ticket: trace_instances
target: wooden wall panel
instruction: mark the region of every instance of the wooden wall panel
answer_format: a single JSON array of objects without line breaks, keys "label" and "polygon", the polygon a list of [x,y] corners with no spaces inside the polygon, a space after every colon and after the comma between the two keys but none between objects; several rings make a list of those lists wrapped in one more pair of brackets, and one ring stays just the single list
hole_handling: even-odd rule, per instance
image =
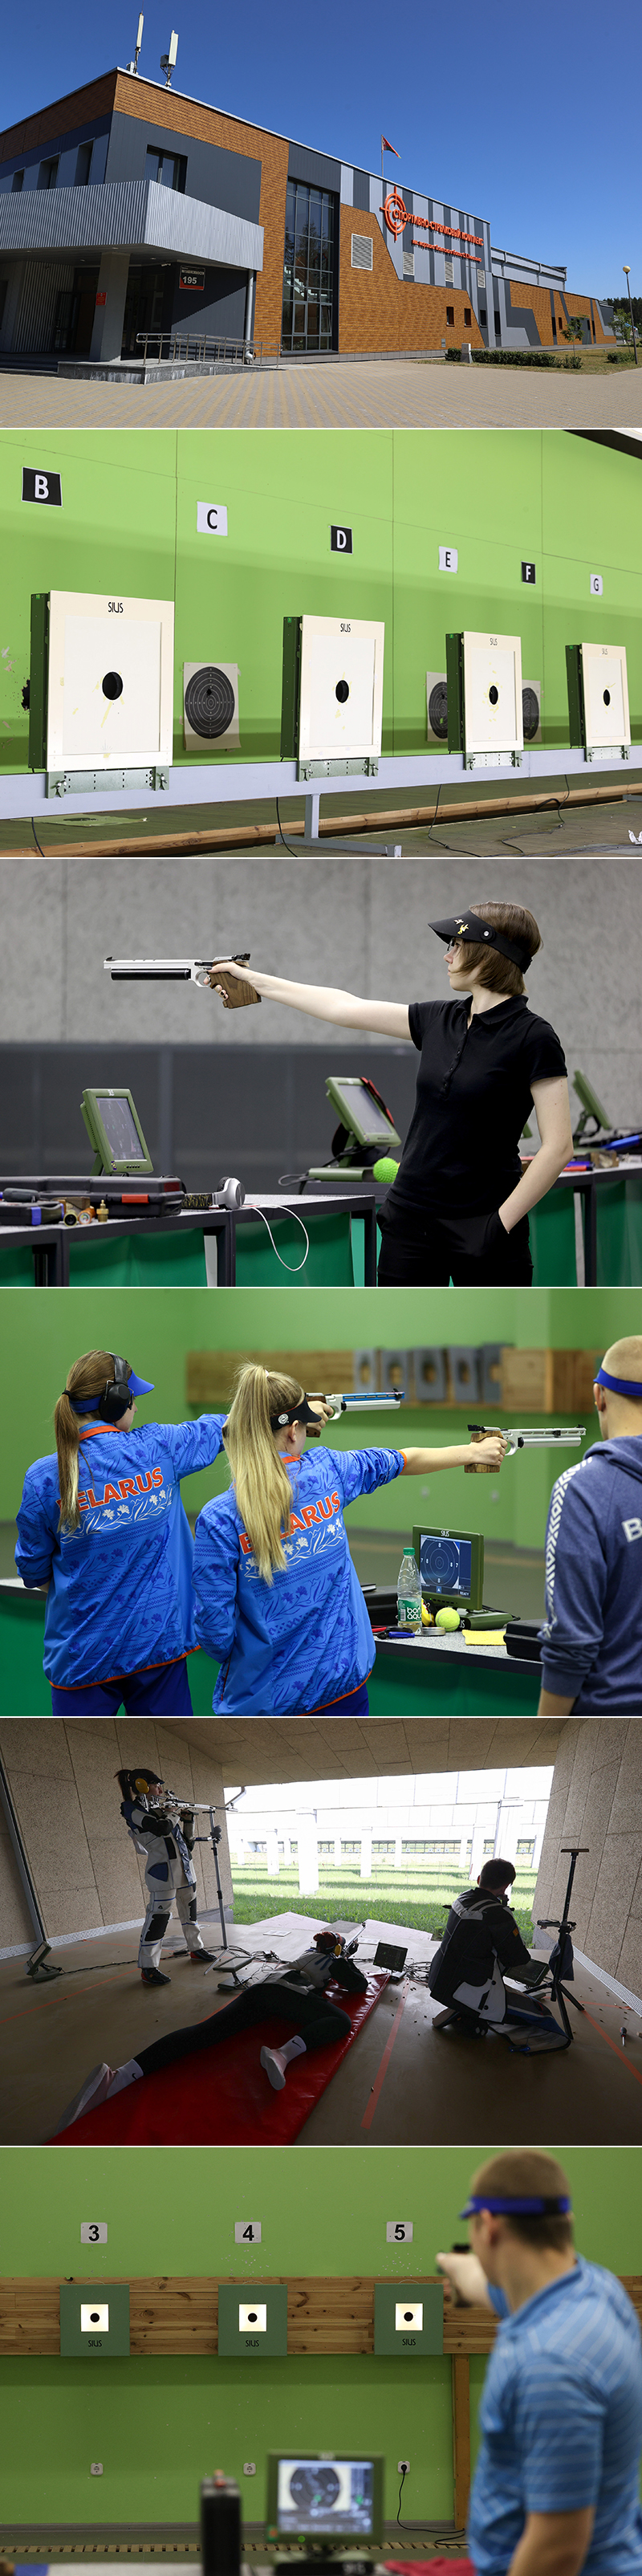
[{"label": "wooden wall panel", "polygon": [[[130,2279],[131,2350],[137,2353],[217,2353],[219,2285],[215,2279],[174,2276],[148,2276]],[[374,2280],[373,2276],[321,2277],[290,2278],[288,2282],[288,2350],[293,2354],[373,2353],[374,2346]],[[59,2354],[59,2278],[0,2280],[0,2355]],[[445,2305],[444,2320],[444,2355],[454,2362],[490,2352],[496,2332],[495,2321],[486,2309]],[[642,2325],[642,2276],[623,2276],[623,2283]],[[249,2295],[258,2291],[259,2281],[285,2281],[285,2276],[262,2274],[252,2277],[226,2276]],[[418,2282],[438,2277],[414,2275]],[[81,2273],[73,2277],[80,2281],[91,2277]],[[98,2290],[96,2275],[91,2286]]]}]

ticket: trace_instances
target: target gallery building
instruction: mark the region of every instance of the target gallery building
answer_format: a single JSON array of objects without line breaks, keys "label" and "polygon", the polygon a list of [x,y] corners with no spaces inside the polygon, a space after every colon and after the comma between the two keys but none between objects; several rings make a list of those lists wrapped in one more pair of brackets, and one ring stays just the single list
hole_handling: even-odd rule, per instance
[{"label": "target gallery building", "polygon": [[141,355],[143,334],[157,334],[150,356],[179,334],[219,336],[290,356],[324,353],[426,351],[463,345],[522,348],[563,344],[569,319],[579,319],[585,344],[614,343],[612,308],[589,294],[568,294],[565,270],[495,248],[486,217],[387,180],[150,82],[132,71],[115,69],[0,134],[0,356],[112,364]]}]

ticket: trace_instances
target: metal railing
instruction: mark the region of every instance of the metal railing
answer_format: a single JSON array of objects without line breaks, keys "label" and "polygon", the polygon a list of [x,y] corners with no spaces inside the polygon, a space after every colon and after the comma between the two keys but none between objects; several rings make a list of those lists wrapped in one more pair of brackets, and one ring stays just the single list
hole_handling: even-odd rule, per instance
[{"label": "metal railing", "polygon": [[280,344],[193,331],[170,330],[166,331],[145,331],[136,334],[136,350],[141,349],[143,363],[199,364],[228,369],[279,364]]}]

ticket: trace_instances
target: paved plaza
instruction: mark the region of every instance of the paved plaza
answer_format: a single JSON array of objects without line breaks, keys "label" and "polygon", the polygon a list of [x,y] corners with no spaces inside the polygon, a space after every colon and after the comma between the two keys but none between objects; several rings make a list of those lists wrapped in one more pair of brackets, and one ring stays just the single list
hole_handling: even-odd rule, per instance
[{"label": "paved plaza", "polygon": [[598,372],[511,369],[378,359],[288,366],[255,374],[200,378],[142,387],[0,371],[0,427],[77,428],[133,427],[308,428],[508,428],[617,429],[642,435],[642,367]]}]

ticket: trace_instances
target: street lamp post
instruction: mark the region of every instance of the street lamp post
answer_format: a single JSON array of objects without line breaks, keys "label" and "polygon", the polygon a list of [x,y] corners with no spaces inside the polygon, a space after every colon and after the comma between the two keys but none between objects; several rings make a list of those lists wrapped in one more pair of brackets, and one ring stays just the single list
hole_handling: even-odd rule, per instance
[{"label": "street lamp post", "polygon": [[627,287],[631,318],[634,358],[636,367],[638,363],[637,348],[635,325],[631,298],[630,281],[630,266],[623,263],[623,272],[626,276],[627,280]]}]

